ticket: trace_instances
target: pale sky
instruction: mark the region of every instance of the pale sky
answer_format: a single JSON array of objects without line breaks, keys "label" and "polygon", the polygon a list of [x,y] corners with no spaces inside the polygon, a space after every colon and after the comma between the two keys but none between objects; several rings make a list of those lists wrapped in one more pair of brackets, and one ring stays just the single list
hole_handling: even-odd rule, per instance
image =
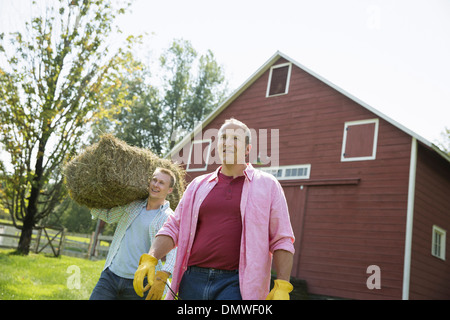
[{"label": "pale sky", "polygon": [[[436,143],[445,127],[450,128],[450,0],[302,0],[229,0],[225,1],[207,0],[136,0],[131,14],[118,20],[125,34],[149,34],[138,54],[154,64],[162,51],[168,48],[173,39],[180,38],[191,41],[194,48],[201,54],[210,49],[215,55],[217,61],[224,67],[231,92],[241,85],[278,50],[430,141]],[[30,0],[0,0],[0,32],[6,31],[19,24],[22,19],[29,17]]]},{"label": "pale sky", "polygon": [[450,129],[450,0],[385,0],[308,0],[229,0],[225,1],[203,0],[171,0],[159,1],[137,0],[133,8],[133,14],[121,22],[125,32],[138,33],[156,33],[150,39],[148,46],[154,56],[169,45],[172,38],[181,38],[191,41],[194,47],[201,53],[211,48],[219,63],[223,65],[232,91],[241,85],[278,50],[430,141],[435,143],[446,126]]}]

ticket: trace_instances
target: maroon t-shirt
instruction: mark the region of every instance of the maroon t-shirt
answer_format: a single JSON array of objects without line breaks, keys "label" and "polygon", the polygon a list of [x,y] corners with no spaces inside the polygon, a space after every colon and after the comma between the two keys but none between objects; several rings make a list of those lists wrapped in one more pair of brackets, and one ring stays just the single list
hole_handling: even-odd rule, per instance
[{"label": "maroon t-shirt", "polygon": [[204,200],[200,207],[197,226],[196,233],[188,263],[188,266],[194,266],[227,270],[234,270],[239,268],[240,244],[242,229],[242,225],[240,207],[241,195],[245,177],[241,176],[234,179],[219,172],[219,179],[217,183]]}]

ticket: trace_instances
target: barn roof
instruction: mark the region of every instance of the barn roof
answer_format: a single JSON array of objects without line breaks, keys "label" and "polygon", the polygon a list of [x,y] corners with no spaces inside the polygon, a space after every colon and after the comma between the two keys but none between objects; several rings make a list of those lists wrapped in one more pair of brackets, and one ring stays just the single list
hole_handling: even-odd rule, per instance
[{"label": "barn roof", "polygon": [[281,52],[278,51],[267,61],[239,87],[221,104],[214,110],[200,123],[193,130],[190,135],[186,135],[180,142],[176,144],[173,148],[166,156],[167,157],[180,151],[182,147],[192,139],[195,133],[200,131],[225,109],[250,86],[263,74],[278,60],[281,58],[287,60],[302,70],[331,87],[342,94],[378,116],[412,137],[416,138],[420,142],[427,147],[435,151],[446,160],[450,163],[450,156],[445,153],[441,150],[437,146],[421,136],[366,103],[308,68]]}]

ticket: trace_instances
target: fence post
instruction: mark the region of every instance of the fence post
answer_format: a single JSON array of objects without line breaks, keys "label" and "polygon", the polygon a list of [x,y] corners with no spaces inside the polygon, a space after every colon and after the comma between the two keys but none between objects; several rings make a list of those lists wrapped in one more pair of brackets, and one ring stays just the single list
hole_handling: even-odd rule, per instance
[{"label": "fence post", "polygon": [[104,225],[102,222],[102,220],[98,219],[97,222],[96,228],[91,238],[91,246],[90,244],[88,259],[89,259],[93,256],[95,256],[95,250],[99,241],[98,242],[98,237],[101,232],[101,230]]},{"label": "fence post", "polygon": [[68,229],[64,228],[62,238],[61,237],[60,252],[62,252],[64,250],[66,242],[66,237],[65,239],[67,231],[67,230]]},{"label": "fence post", "polygon": [[58,248],[58,256],[62,253],[63,247],[65,240],[65,234],[66,228],[63,228],[61,232],[60,238],[60,242]]},{"label": "fence post", "polygon": [[42,231],[43,230],[39,228],[37,231],[38,231],[37,238],[36,237],[36,242],[35,253],[39,253],[38,252],[40,241]]},{"label": "fence post", "polygon": [[89,244],[87,255],[87,259],[90,259],[91,257],[92,248],[93,246],[94,233],[95,232],[91,233]]}]

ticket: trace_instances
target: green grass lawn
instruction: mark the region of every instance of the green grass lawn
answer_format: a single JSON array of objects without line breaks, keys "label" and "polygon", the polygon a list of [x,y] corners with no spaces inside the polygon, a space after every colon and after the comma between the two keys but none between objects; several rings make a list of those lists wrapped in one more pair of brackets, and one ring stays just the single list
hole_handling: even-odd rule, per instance
[{"label": "green grass lawn", "polygon": [[31,253],[27,256],[16,255],[12,254],[13,250],[8,250],[0,249],[0,300],[80,300],[89,299],[90,295],[100,276],[105,260],[93,261],[65,256],[61,256],[57,258],[44,254],[37,254]]}]

